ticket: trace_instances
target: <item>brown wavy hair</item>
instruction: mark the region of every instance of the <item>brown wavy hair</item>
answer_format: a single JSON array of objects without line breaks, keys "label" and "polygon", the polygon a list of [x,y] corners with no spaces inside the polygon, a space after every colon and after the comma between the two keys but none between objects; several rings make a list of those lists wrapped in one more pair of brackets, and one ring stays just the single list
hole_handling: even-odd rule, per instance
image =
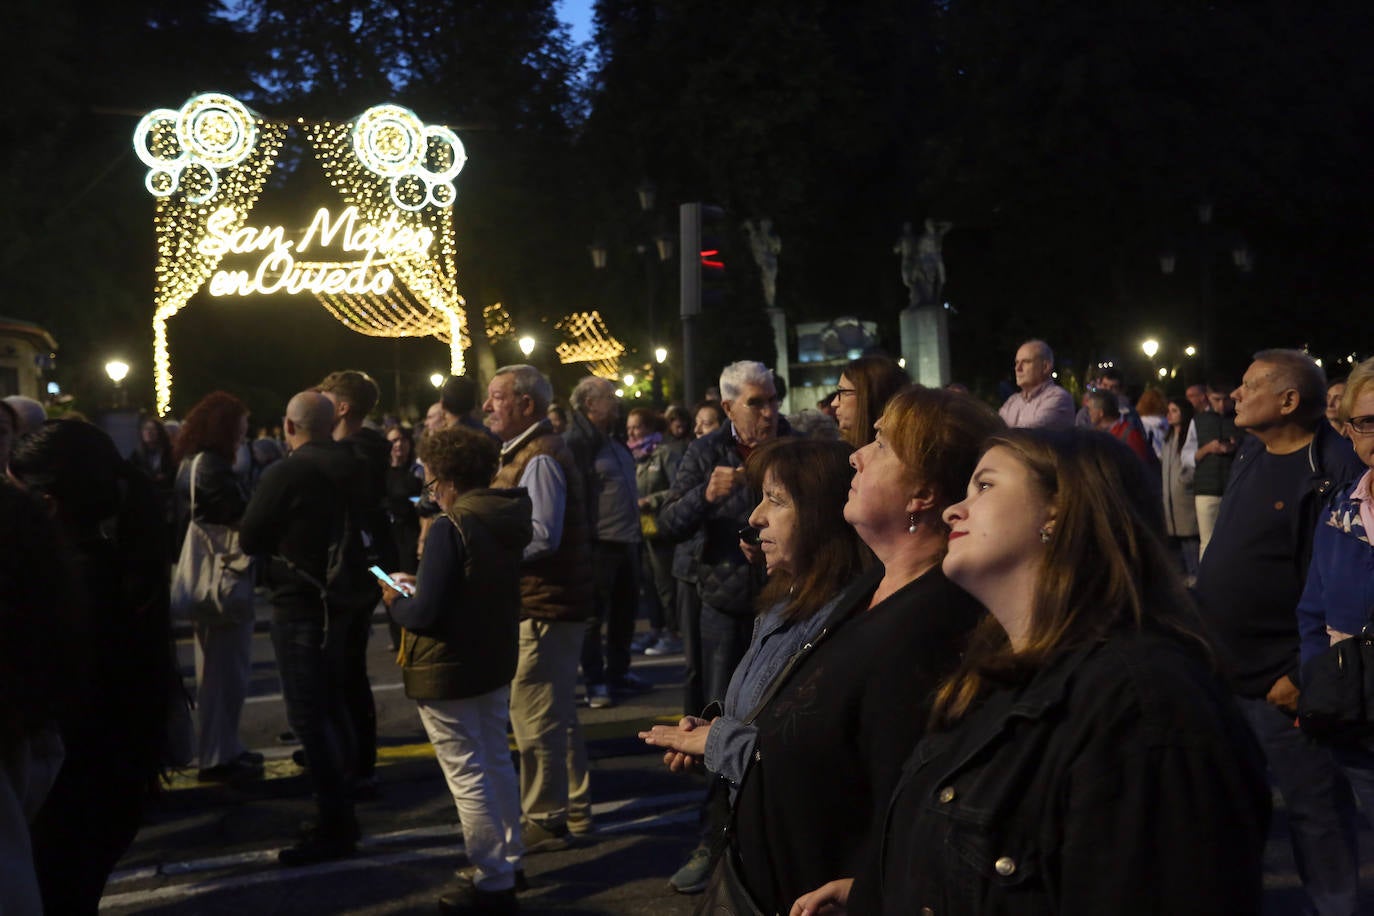
[{"label": "brown wavy hair", "polygon": [[175,459],[178,463],[183,459],[204,451],[215,453],[232,463],[235,459],[235,450],[238,443],[240,420],[250,414],[247,405],[237,397],[224,391],[215,391],[202,398],[187,414],[180,428],[176,442]]},{"label": "brown wavy hair", "polygon": [[1110,434],[1089,430],[1056,431],[1018,428],[989,438],[985,449],[1000,447],[1010,451],[1029,471],[1032,484],[1055,509],[1054,533],[1045,550],[1035,588],[1025,646],[1014,651],[998,621],[990,616],[976,628],[962,666],[937,692],[930,719],[931,729],[947,728],[957,722],[992,684],[1024,683],[1058,654],[1092,645],[1116,629],[1153,630],[1174,634],[1214,666],[1214,660],[1196,609],[1164,544],[1161,506],[1155,490],[1148,484],[1144,466],[1129,448]]},{"label": "brown wavy hair", "polygon": [[843,516],[853,472],[849,462],[853,449],[844,442],[786,437],[765,442],[751,453],[745,470],[751,487],[757,494],[763,492],[763,481],[769,473],[785,489],[797,513],[796,567],[792,572],[775,572],[759,595],[757,607],[761,613],[781,602],[788,602],[783,616],[792,620],[805,619],[815,614],[868,564],[872,555]]},{"label": "brown wavy hair", "polygon": [[859,425],[842,435],[854,449],[861,448],[875,439],[874,425],[881,416],[888,401],[896,393],[911,384],[910,375],[893,359],[884,355],[866,355],[850,361],[844,368],[842,373],[854,386]]},{"label": "brown wavy hair", "polygon": [[911,482],[933,487],[940,511],[961,500],[988,437],[1004,430],[1005,426],[999,415],[986,404],[965,393],[910,384],[892,396],[880,416],[884,440],[905,468]]}]

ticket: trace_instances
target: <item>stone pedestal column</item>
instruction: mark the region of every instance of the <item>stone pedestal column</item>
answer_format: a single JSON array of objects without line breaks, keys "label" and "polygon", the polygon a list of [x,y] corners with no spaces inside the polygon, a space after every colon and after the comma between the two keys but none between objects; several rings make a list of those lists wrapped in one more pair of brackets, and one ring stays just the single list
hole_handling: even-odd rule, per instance
[{"label": "stone pedestal column", "polygon": [[928,387],[941,387],[951,382],[951,371],[948,340],[948,311],[940,305],[903,309],[900,315],[901,352],[906,361],[906,368],[913,380]]}]

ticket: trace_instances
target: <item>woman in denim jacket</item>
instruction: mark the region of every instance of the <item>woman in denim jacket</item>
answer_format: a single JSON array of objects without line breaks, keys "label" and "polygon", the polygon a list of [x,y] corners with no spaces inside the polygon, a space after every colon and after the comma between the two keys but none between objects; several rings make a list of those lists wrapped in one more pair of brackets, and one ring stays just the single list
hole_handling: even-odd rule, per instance
[{"label": "woman in denim jacket", "polygon": [[1016,430],[992,438],[961,502],[944,513],[952,531],[943,569],[990,610],[960,668],[937,693],[928,732],[906,764],[888,807],[878,852],[855,880],[832,882],[796,901],[792,914],[815,913],[834,903],[855,913],[1024,914],[1239,914],[1260,912],[1262,863],[1270,805],[1263,756],[1219,676],[1178,574],[1159,536],[1159,503],[1143,477],[1143,466],[1125,446],[1100,432]]}]

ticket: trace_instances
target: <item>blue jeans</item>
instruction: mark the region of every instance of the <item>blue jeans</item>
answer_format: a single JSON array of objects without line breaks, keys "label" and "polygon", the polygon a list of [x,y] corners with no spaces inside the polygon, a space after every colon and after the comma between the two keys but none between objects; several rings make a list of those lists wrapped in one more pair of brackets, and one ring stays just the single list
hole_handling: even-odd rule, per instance
[{"label": "blue jeans", "polygon": [[1263,747],[1272,779],[1282,796],[1288,813],[1290,834],[1299,875],[1317,913],[1323,916],[1351,916],[1357,912],[1358,880],[1354,815],[1350,787],[1328,748],[1312,740],[1294,724],[1294,717],[1261,699],[1238,697],[1239,706]]},{"label": "blue jeans", "polygon": [[354,829],[353,803],[346,794],[353,779],[356,759],[356,743],[343,695],[349,652],[349,635],[343,616],[332,618],[326,628],[324,612],[310,617],[273,611],[271,631],[290,726],[299,738],[307,759],[309,776],[319,812],[319,825],[322,830]]},{"label": "blue jeans", "polygon": [[734,671],[747,650],[752,637],[754,618],[752,614],[734,614],[721,611],[702,602],[699,619],[701,671],[701,686],[706,703],[719,701],[723,703]]}]

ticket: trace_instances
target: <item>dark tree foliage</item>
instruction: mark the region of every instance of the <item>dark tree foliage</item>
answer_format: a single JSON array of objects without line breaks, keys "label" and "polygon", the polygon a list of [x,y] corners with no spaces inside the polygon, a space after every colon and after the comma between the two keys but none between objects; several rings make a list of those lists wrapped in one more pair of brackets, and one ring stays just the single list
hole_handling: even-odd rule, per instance
[{"label": "dark tree foliage", "polygon": [[[1251,4],[997,0],[982,3],[768,2],[750,3],[603,0],[598,5],[598,63],[583,146],[605,178],[626,187],[646,173],[680,199],[714,198],[744,215],[772,215],[784,240],[778,299],[794,319],[850,313],[879,321],[892,346],[904,294],[891,248],[902,222],[932,216],[955,221],[945,242],[955,375],[987,392],[1009,375],[1010,353],[1025,335],[1045,335],[1076,369],[1103,358],[1130,362],[1143,335],[1162,337],[1174,350],[1209,337],[1207,361],[1233,371],[1259,346],[1311,344],[1319,354],[1352,347],[1370,238],[1365,216],[1374,202],[1362,163],[1370,151],[1370,9],[1353,0],[1317,5],[1288,0]],[[1243,239],[1255,256],[1254,273],[1233,269],[1230,250]],[[1156,256],[1166,247],[1178,252],[1178,271],[1163,277]],[[1215,203],[1215,222],[1200,228],[1194,212],[1202,199]],[[1129,365],[1141,384],[1149,366]]]},{"label": "dark tree foliage", "polygon": [[9,38],[0,71],[7,92],[5,115],[0,127],[0,277],[7,290],[0,314],[42,324],[60,341],[58,377],[84,408],[94,407],[106,382],[101,368],[108,357],[120,354],[137,366],[128,383],[140,400],[151,401],[151,301],[154,251],[150,201],[143,187],[144,168],[132,152],[131,135],[141,113],[156,107],[177,107],[193,92],[213,87],[239,93],[250,87],[235,59],[242,53],[241,37],[218,14],[221,5],[213,0],[146,0],[92,5],[64,0],[15,0],[0,11],[0,32]]}]

